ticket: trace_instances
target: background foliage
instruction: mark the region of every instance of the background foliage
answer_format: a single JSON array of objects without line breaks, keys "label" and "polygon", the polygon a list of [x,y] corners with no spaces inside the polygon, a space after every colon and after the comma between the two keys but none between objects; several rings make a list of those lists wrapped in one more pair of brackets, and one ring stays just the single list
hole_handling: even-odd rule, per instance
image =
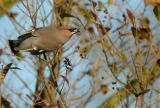
[{"label": "background foliage", "polygon": [[[81,0],[29,0],[0,0],[0,15],[2,18],[6,17],[10,25],[6,30],[4,26],[1,26],[3,33],[0,33],[1,37],[0,62],[2,66],[0,78],[1,84],[1,106],[5,108],[11,107],[26,108],[30,107],[41,108],[61,108],[65,107],[72,108],[95,108],[99,107],[106,108],[122,107],[126,108],[133,107],[139,107],[143,108],[147,107],[159,107],[160,97],[159,99],[160,88],[159,84],[160,68],[160,28],[159,24],[160,20],[160,0],[109,0],[105,1]],[[22,51],[20,55],[16,56],[11,53],[7,43],[7,39],[16,39],[16,36],[23,34],[28,30],[34,27],[40,27],[47,26],[56,22],[57,25],[71,25],[77,27],[81,30],[81,33],[76,35],[61,48],[57,51],[46,53],[47,59],[44,59],[43,55],[37,56],[33,56],[26,52]],[[10,8],[14,5],[13,9]]]}]

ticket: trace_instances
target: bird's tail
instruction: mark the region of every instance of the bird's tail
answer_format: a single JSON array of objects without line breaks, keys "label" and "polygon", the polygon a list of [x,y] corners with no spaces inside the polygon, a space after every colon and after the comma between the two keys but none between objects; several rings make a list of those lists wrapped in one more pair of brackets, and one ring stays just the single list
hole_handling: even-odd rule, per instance
[{"label": "bird's tail", "polygon": [[13,54],[16,55],[18,53],[20,52],[17,50],[15,50],[15,46],[16,48],[19,42],[17,41],[19,40],[8,40],[9,44],[9,46]]}]

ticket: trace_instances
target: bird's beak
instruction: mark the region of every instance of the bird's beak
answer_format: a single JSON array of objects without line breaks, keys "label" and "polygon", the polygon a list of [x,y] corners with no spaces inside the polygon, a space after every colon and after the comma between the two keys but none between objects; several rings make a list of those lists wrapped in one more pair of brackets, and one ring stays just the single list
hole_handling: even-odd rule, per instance
[{"label": "bird's beak", "polygon": [[79,29],[75,29],[72,33],[72,35],[79,33],[81,31]]}]

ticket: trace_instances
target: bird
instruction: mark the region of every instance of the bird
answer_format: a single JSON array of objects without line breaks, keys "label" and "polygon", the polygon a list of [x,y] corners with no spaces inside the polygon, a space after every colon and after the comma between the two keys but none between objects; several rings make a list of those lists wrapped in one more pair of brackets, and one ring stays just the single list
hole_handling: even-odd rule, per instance
[{"label": "bird", "polygon": [[18,54],[20,50],[24,50],[30,52],[34,55],[39,54],[43,52],[48,52],[56,50],[61,47],[75,34],[79,32],[80,32],[78,28],[69,26],[57,26],[53,25],[55,26],[51,26],[35,28],[31,30],[24,34],[20,35],[17,39],[18,40],[8,40],[9,46],[11,50],[11,51],[14,55]]}]

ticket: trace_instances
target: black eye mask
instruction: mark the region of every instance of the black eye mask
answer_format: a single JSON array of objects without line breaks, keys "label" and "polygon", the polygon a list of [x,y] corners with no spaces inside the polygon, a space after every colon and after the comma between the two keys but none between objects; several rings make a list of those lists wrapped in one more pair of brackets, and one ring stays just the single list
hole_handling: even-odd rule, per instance
[{"label": "black eye mask", "polygon": [[77,28],[73,28],[68,30],[73,33],[71,34],[73,35],[77,33],[80,32]]},{"label": "black eye mask", "polygon": [[72,28],[68,30],[71,32],[73,32],[77,30],[77,28]]}]

